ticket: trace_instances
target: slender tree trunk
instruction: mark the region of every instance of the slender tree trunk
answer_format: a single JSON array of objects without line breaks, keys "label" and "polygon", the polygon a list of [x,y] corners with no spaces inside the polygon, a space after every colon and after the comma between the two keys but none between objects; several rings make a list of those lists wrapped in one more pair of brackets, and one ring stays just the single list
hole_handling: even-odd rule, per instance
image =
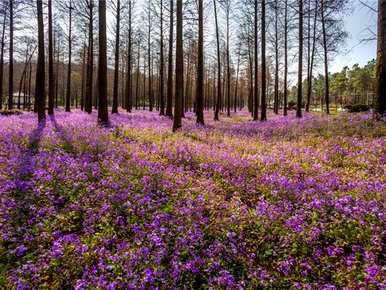
[{"label": "slender tree trunk", "polygon": [[4,66],[4,55],[5,37],[6,18],[7,13],[5,11],[4,14],[2,30],[1,42],[0,61],[0,110],[4,109],[3,108],[3,84]]},{"label": "slender tree trunk", "polygon": [[258,120],[259,97],[258,88],[259,84],[258,79],[258,5],[257,0],[255,0],[254,3],[255,16],[254,19],[254,64],[255,68],[254,73],[254,87],[253,96],[254,94],[253,119],[254,121]]},{"label": "slender tree trunk", "polygon": [[107,91],[107,48],[106,25],[106,0],[99,0],[98,12],[99,14],[99,51],[98,74],[98,101],[98,120],[102,125],[106,126],[108,123],[108,114]]},{"label": "slender tree trunk", "polygon": [[284,106],[284,116],[287,116],[288,98],[288,0],[285,0],[285,4],[284,29]]},{"label": "slender tree trunk", "polygon": [[54,81],[53,60],[53,44],[52,15],[52,1],[48,1],[48,29],[49,37],[48,35],[49,40],[48,49],[49,58],[48,77],[49,78],[48,83],[48,114],[50,115],[54,114]]},{"label": "slender tree trunk", "polygon": [[231,100],[230,95],[230,58],[229,39],[229,19],[230,7],[230,3],[228,2],[225,4],[227,5],[226,12],[226,36],[227,40],[226,45],[227,67],[227,116],[230,117],[231,103],[230,105]]},{"label": "slender tree trunk", "polygon": [[183,106],[182,102],[183,96],[183,88],[184,84],[183,77],[184,65],[183,50],[183,29],[182,0],[177,0],[176,14],[177,18],[176,29],[176,69],[175,73],[176,77],[175,88],[175,104],[174,113],[173,128],[173,132],[182,126],[182,114]]},{"label": "slender tree trunk", "polygon": [[161,0],[160,3],[160,96],[159,94],[160,100],[160,115],[165,115],[165,106],[164,85],[164,47],[163,26],[163,0]]},{"label": "slender tree trunk", "polygon": [[323,40],[324,61],[325,82],[325,97],[326,111],[328,115],[330,113],[329,108],[329,80],[328,65],[328,61],[327,40],[326,32],[325,13],[325,5],[324,1],[326,0],[321,0],[321,13]]},{"label": "slender tree trunk", "polygon": [[93,69],[94,63],[93,65],[94,60],[93,35],[93,9],[94,5],[93,0],[90,0],[88,4],[89,4],[89,10],[88,14],[89,18],[88,44],[88,49],[86,77],[86,81],[85,104],[85,110],[87,113],[91,113],[92,111],[93,87]]},{"label": "slender tree trunk", "polygon": [[197,116],[196,123],[204,125],[204,74],[203,39],[203,0],[198,0],[198,46],[197,73],[197,77],[196,86],[197,84],[196,93],[196,118]]},{"label": "slender tree trunk", "polygon": [[13,41],[14,21],[14,15],[13,11],[14,1],[10,0],[12,1],[9,1],[9,9],[10,21],[9,25],[10,29],[9,34],[10,32],[9,39],[9,75],[8,96],[8,109],[11,110],[13,109],[13,79],[14,81],[13,74],[14,76],[13,69],[13,61],[14,63],[13,56]]},{"label": "slender tree trunk", "polygon": [[278,0],[276,0],[275,3],[275,54],[275,71],[274,92],[274,111],[277,115],[279,112],[279,54],[278,33],[278,12],[279,8],[278,5]]},{"label": "slender tree trunk", "polygon": [[81,97],[80,104],[82,112],[84,110],[85,98],[85,86],[86,80],[85,82],[86,60],[86,45],[84,42],[83,46],[82,57],[82,63],[81,80]]},{"label": "slender tree trunk", "polygon": [[168,62],[168,73],[167,90],[167,94],[166,115],[170,117],[174,116],[173,115],[172,111],[173,93],[173,24],[173,0],[170,0],[170,10],[169,31],[169,41]]},{"label": "slender tree trunk", "polygon": [[69,56],[68,61],[67,80],[66,95],[65,112],[70,112],[71,100],[71,81],[72,63],[71,65],[72,59],[72,8],[73,10],[72,4],[72,0],[70,0],[69,5],[69,28],[68,43],[69,47],[68,56]]},{"label": "slender tree trunk", "polygon": [[266,28],[265,9],[266,4],[265,0],[262,0],[261,25],[261,42],[262,49],[261,53],[262,63],[261,68],[262,66],[262,73],[261,71],[262,77],[262,82],[261,89],[262,93],[261,100],[261,121],[263,121],[267,120],[266,111]]},{"label": "slender tree trunk", "polygon": [[43,10],[43,5],[42,0],[37,0],[37,7],[38,29],[38,58],[37,62],[36,83],[36,94],[35,92],[37,104],[38,118],[39,123],[45,119],[45,56],[44,33]]},{"label": "slender tree trunk", "polygon": [[297,109],[296,116],[299,118],[303,117],[302,116],[302,81],[303,61],[303,0],[298,0],[299,6],[299,48],[298,75],[298,82],[297,103]]},{"label": "slender tree trunk", "polygon": [[151,70],[152,70],[151,48],[151,0],[149,0],[148,13],[148,81],[149,85],[148,89],[149,105],[149,111],[153,111],[153,107],[152,80]]},{"label": "slender tree trunk", "polygon": [[376,76],[376,91],[375,106],[374,110],[376,118],[379,118],[385,114],[386,106],[386,61],[385,63],[386,52],[386,0],[378,0],[378,20],[377,43],[377,53]]},{"label": "slender tree trunk", "polygon": [[311,0],[308,0],[307,22],[307,96],[305,112],[309,112],[309,105],[310,100],[308,95],[309,87],[310,89],[310,84],[311,58]]},{"label": "slender tree trunk", "polygon": [[113,98],[112,113],[118,113],[118,92],[119,72],[119,59],[120,39],[120,15],[121,9],[120,4],[120,0],[117,0],[116,15],[116,21],[115,42],[115,63],[114,73],[113,94]]},{"label": "slender tree trunk", "polygon": [[234,100],[233,104],[234,108],[234,111],[236,114],[237,110],[237,106],[238,92],[239,74],[240,63],[241,49],[241,44],[239,45],[238,54],[237,62],[236,77],[235,85]]},{"label": "slender tree trunk", "polygon": [[214,120],[217,121],[219,120],[219,113],[221,102],[221,96],[222,98],[221,91],[221,62],[220,51],[219,30],[217,12],[217,8],[216,1],[218,0],[213,0],[214,6],[215,21],[216,29],[216,34],[217,54],[217,99],[215,103],[215,111]]},{"label": "slender tree trunk", "polygon": [[126,106],[127,112],[131,112],[132,108],[132,82],[131,78],[132,68],[132,4],[131,0],[129,2],[129,25],[128,46],[127,65],[127,69],[126,90]]},{"label": "slender tree trunk", "polygon": [[318,9],[318,0],[315,0],[315,10],[314,14],[313,33],[313,37],[311,54],[310,65],[309,73],[308,77],[307,104],[307,109],[305,110],[309,111],[309,108],[311,104],[312,85],[313,79],[313,71],[314,61],[316,46],[316,30],[317,26],[316,25],[317,21]]},{"label": "slender tree trunk", "polygon": [[139,87],[140,69],[140,42],[138,42],[137,60],[137,66],[136,83],[136,87],[135,104],[135,109],[138,110],[139,104]]}]

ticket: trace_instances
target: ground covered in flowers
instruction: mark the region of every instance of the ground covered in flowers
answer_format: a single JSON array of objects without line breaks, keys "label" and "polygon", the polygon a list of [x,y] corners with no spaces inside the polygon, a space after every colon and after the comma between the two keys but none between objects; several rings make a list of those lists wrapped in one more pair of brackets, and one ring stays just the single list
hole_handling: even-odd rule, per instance
[{"label": "ground covered in flowers", "polygon": [[38,127],[36,117],[31,113],[0,118],[0,288],[95,289],[204,289],[208,288],[221,289],[359,289],[385,289],[385,162],[386,125],[381,122],[374,122],[369,114],[344,114],[337,116],[307,115],[299,121],[295,117],[269,116],[267,123],[252,122],[246,112],[200,127],[196,126],[192,114],[183,120],[184,128],[174,135],[171,131],[171,119],[147,112],[121,113],[111,118],[111,127],[107,129],[96,126],[96,116],[79,112],[66,113],[60,111]]}]

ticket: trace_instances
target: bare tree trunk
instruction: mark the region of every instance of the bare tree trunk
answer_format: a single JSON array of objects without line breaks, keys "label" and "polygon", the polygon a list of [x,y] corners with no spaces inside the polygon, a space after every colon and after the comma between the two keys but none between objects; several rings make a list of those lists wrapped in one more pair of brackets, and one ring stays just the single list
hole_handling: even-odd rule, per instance
[{"label": "bare tree trunk", "polygon": [[198,28],[199,32],[198,39],[198,48],[197,71],[197,77],[196,86],[197,84],[196,93],[196,117],[197,115],[196,123],[204,125],[204,70],[203,47],[203,0],[198,0],[198,17],[199,15],[198,24]]},{"label": "bare tree trunk", "polygon": [[183,81],[184,62],[183,53],[183,24],[182,5],[182,0],[177,0],[176,14],[177,18],[176,29],[176,69],[175,74],[176,78],[175,87],[175,102],[174,115],[173,128],[173,132],[182,126],[182,112],[183,108],[182,103],[184,82]]},{"label": "bare tree trunk", "polygon": [[174,116],[173,115],[172,111],[173,93],[173,8],[173,0],[170,0],[170,10],[169,31],[169,42],[168,63],[168,73],[167,90],[167,94],[166,115],[170,117]]},{"label": "bare tree trunk", "polygon": [[129,2],[129,27],[128,44],[127,65],[127,69],[126,90],[126,108],[127,112],[131,112],[132,108],[132,81],[131,77],[132,69],[132,4],[131,0]]},{"label": "bare tree trunk", "polygon": [[151,70],[152,70],[151,48],[151,0],[149,0],[148,13],[148,81],[149,85],[148,89],[149,105],[149,111],[153,111],[153,107],[152,80]]},{"label": "bare tree trunk", "polygon": [[85,70],[86,62],[86,45],[84,42],[83,46],[82,57],[82,63],[81,80],[81,97],[80,104],[82,112],[84,110],[85,100],[85,74],[86,68]]},{"label": "bare tree trunk", "polygon": [[99,51],[98,74],[98,95],[99,99],[98,106],[98,120],[102,125],[106,126],[108,123],[108,114],[107,91],[107,48],[106,25],[106,0],[99,0],[98,12],[99,14]]},{"label": "bare tree trunk", "polygon": [[237,111],[237,107],[238,91],[239,73],[240,64],[241,48],[241,44],[239,44],[238,54],[237,61],[236,77],[235,86],[234,96],[234,100],[233,105],[235,114]]},{"label": "bare tree trunk", "polygon": [[72,57],[72,8],[73,10],[72,4],[72,0],[70,0],[69,5],[69,31],[68,40],[69,50],[68,54],[69,56],[68,63],[67,80],[66,97],[65,110],[66,112],[70,112],[71,100],[71,77],[72,63],[71,65]]},{"label": "bare tree trunk", "polygon": [[288,98],[288,0],[285,0],[285,4],[284,29],[284,106],[284,116],[287,116]]},{"label": "bare tree trunk", "polygon": [[254,91],[253,93],[254,97],[253,116],[253,120],[258,120],[259,99],[258,86],[259,88],[258,73],[258,5],[257,0],[255,0],[254,3],[254,10],[255,15],[254,20],[254,64],[255,68],[254,73]]},{"label": "bare tree trunk", "polygon": [[121,9],[120,4],[120,0],[117,0],[116,13],[116,21],[115,42],[115,61],[114,73],[113,94],[113,98],[112,113],[118,113],[118,92],[119,72],[119,59],[120,39],[120,15]]},{"label": "bare tree trunk", "polygon": [[90,0],[88,4],[89,4],[88,8],[89,8],[89,20],[88,43],[88,49],[86,77],[86,81],[85,104],[85,110],[87,113],[91,113],[92,111],[93,87],[93,69],[94,63],[93,65],[94,60],[93,35],[93,6],[94,8],[93,0]]},{"label": "bare tree trunk", "polygon": [[0,63],[0,110],[4,109],[3,108],[2,106],[3,104],[3,84],[4,66],[4,55],[5,37],[6,18],[7,13],[5,11],[4,14],[3,23],[1,40]]},{"label": "bare tree trunk", "polygon": [[266,12],[265,8],[266,4],[265,0],[262,0],[261,25],[261,43],[262,49],[261,53],[262,63],[261,68],[262,66],[262,73],[261,71],[262,77],[262,82],[261,89],[262,93],[261,100],[261,121],[263,121],[267,120],[266,111],[266,21],[265,17]]},{"label": "bare tree trunk", "polygon": [[160,100],[160,115],[165,115],[165,106],[164,85],[164,48],[163,27],[163,0],[161,0],[160,3],[160,96],[159,94]]},{"label": "bare tree trunk", "polygon": [[227,40],[226,44],[227,70],[227,116],[230,117],[230,110],[231,106],[230,101],[231,101],[230,96],[230,58],[229,39],[229,22],[230,4],[228,0],[226,3],[227,7],[226,8],[226,36]]},{"label": "bare tree trunk", "polygon": [[45,119],[45,55],[44,48],[45,50],[44,39],[44,33],[43,10],[43,5],[42,0],[37,0],[37,7],[38,29],[38,58],[37,62],[36,83],[36,94],[35,92],[36,97],[38,116],[38,121],[39,123]]},{"label": "bare tree trunk", "polygon": [[325,81],[325,95],[326,111],[328,115],[330,113],[329,108],[329,80],[328,65],[328,61],[327,40],[326,32],[325,13],[325,5],[324,1],[326,0],[321,0],[321,13],[323,40],[324,60]]},{"label": "bare tree trunk", "polygon": [[298,82],[297,103],[297,109],[296,116],[299,118],[303,117],[302,116],[302,81],[303,61],[303,0],[298,0],[299,6],[299,48],[298,75]]},{"label": "bare tree trunk", "polygon": [[139,86],[140,68],[140,42],[138,42],[137,60],[137,66],[136,83],[136,87],[135,104],[135,109],[138,110],[139,104],[138,100],[139,98]]},{"label": "bare tree trunk", "polygon": [[308,113],[311,103],[312,86],[313,78],[313,70],[315,53],[316,45],[316,27],[318,11],[318,0],[315,0],[315,10],[314,14],[313,33],[313,37],[311,55],[309,73],[308,77],[307,100],[306,110]]},{"label": "bare tree trunk", "polygon": [[8,96],[8,109],[11,110],[13,109],[13,61],[14,63],[13,56],[13,39],[14,23],[14,19],[13,6],[14,4],[12,0],[9,3],[10,22],[9,25],[10,29],[9,42],[9,75]]},{"label": "bare tree trunk", "polygon": [[274,111],[277,115],[279,112],[279,54],[278,33],[278,11],[279,9],[278,4],[278,0],[276,0],[275,3],[275,46],[274,44],[275,50],[275,71],[274,92]]},{"label": "bare tree trunk", "polygon": [[385,89],[386,85],[386,65],[385,61],[386,45],[386,0],[378,0],[378,21],[377,54],[376,77],[376,96],[374,109],[376,117],[379,118],[385,114],[386,106],[386,93]]},{"label": "bare tree trunk", "polygon": [[48,76],[49,80],[48,81],[48,114],[50,115],[54,114],[54,81],[53,60],[53,44],[52,17],[52,1],[48,1],[48,19],[49,37],[48,35],[49,41],[48,47],[49,60],[48,71],[49,69]]},{"label": "bare tree trunk", "polygon": [[217,98],[215,107],[215,111],[214,120],[217,121],[219,120],[219,112],[221,101],[221,62],[220,51],[219,30],[217,12],[217,8],[216,1],[218,0],[213,0],[214,6],[215,21],[216,29],[216,33],[217,53]]}]

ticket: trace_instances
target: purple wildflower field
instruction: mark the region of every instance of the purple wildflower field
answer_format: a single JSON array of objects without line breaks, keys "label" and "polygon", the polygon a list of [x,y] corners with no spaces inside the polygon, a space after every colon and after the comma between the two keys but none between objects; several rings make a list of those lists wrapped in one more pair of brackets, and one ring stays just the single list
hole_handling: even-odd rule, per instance
[{"label": "purple wildflower field", "polygon": [[[97,126],[96,114],[87,115],[79,111],[68,113],[57,111],[55,117],[48,117],[45,123],[37,127],[35,114],[30,113],[0,118],[0,288],[23,289],[286,289],[385,289],[385,199],[386,195],[385,158],[386,127],[384,122],[374,121],[369,113],[330,115],[307,114],[301,119],[270,115],[267,122],[252,122],[246,112],[236,114],[231,118],[222,117],[220,122],[209,121],[207,126],[197,126],[193,115],[189,113],[183,121],[183,130],[171,133],[171,120],[156,113],[141,111],[111,115],[111,125],[108,129]],[[208,114],[206,120],[212,120],[212,115]]]}]

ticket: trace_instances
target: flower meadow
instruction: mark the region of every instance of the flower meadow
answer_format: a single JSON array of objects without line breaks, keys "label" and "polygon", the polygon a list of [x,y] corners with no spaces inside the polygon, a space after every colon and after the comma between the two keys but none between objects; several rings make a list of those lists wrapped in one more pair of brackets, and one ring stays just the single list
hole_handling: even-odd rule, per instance
[{"label": "flower meadow", "polygon": [[183,130],[171,133],[171,120],[156,113],[139,111],[111,116],[111,127],[105,128],[97,127],[96,114],[88,115],[79,111],[68,113],[57,111],[55,117],[47,117],[46,122],[37,126],[36,116],[31,113],[0,118],[0,288],[15,289],[386,289],[385,268],[386,127],[384,122],[376,122],[366,113],[330,116],[307,114],[301,119],[270,115],[268,122],[252,122],[246,112],[237,113],[230,118],[222,117],[220,122],[213,122],[211,113],[206,115],[207,125],[198,127],[191,112],[183,121]]}]

